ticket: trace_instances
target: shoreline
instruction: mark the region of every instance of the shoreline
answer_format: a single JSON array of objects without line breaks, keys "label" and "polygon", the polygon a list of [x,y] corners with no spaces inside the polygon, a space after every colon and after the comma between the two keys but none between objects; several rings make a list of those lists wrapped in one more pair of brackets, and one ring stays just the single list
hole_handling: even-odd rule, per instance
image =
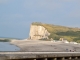
[{"label": "shoreline", "polygon": [[[80,45],[76,44],[65,43],[57,42],[48,41],[34,40],[15,40],[10,43],[14,45],[15,45],[21,49],[18,51],[23,52],[69,52],[71,51],[69,50],[74,51],[75,47],[76,49],[75,53],[76,52],[80,52]],[[77,47],[78,47],[78,48],[77,49]]]}]

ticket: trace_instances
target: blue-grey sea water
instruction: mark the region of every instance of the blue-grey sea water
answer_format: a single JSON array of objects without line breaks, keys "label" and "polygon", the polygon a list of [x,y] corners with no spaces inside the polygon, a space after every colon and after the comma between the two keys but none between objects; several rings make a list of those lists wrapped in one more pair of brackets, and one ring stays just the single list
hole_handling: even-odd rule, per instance
[{"label": "blue-grey sea water", "polygon": [[0,42],[0,51],[19,51],[20,50],[19,47],[16,46],[11,44],[8,42]]}]

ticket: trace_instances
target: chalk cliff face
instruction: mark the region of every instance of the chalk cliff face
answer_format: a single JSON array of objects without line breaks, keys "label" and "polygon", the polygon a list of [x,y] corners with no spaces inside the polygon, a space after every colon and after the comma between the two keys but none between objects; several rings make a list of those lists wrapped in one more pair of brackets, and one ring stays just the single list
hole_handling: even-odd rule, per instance
[{"label": "chalk cliff face", "polygon": [[43,26],[33,25],[32,24],[30,28],[30,32],[29,36],[30,34],[30,39],[34,40],[43,39],[48,39],[48,37],[50,34]]}]

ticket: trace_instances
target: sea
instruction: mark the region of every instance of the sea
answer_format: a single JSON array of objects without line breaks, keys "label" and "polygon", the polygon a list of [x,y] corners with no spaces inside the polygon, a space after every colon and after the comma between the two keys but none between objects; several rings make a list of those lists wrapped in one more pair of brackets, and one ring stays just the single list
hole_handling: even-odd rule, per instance
[{"label": "sea", "polygon": [[0,42],[0,51],[19,51],[20,49],[20,48],[14,45],[9,42]]}]

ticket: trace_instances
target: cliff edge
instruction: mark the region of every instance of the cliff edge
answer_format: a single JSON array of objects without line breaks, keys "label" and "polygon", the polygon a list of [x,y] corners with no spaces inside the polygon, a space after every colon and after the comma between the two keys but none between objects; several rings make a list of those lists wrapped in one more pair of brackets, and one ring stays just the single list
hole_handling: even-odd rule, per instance
[{"label": "cliff edge", "polygon": [[[72,28],[74,27],[69,27],[57,25],[49,24],[38,22],[34,22],[31,24],[30,33],[30,38],[34,40],[35,39],[43,39],[41,40],[45,39],[46,41],[46,39],[51,40],[53,39],[54,40],[59,40],[61,38],[65,39],[63,40],[68,40],[69,42],[74,41],[80,43],[80,28],[76,27]],[[50,39],[48,39],[48,38],[49,38]]]},{"label": "cliff edge", "polygon": [[50,34],[47,30],[47,29],[42,26],[38,25],[35,25],[31,24],[29,36],[31,36],[29,38],[33,40],[46,39],[48,39],[48,37]]}]

